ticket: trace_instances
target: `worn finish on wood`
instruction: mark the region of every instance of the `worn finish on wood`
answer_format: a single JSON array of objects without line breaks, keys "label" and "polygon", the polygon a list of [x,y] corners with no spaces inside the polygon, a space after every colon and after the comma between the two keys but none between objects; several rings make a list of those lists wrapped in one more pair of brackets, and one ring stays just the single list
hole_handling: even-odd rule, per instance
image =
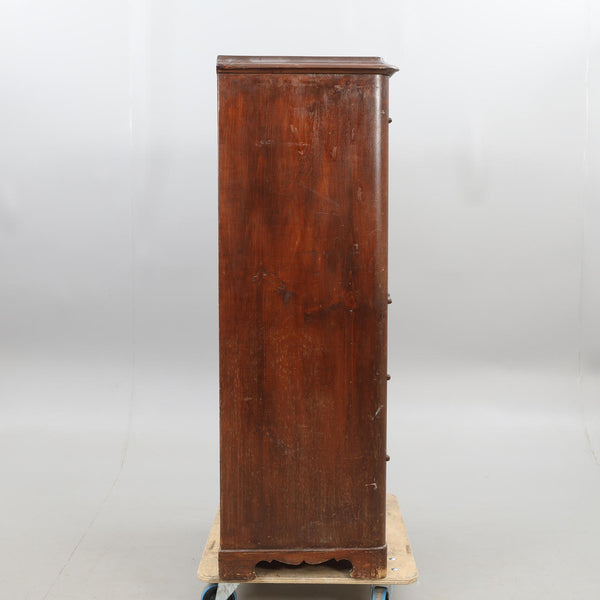
[{"label": "worn finish on wood", "polygon": [[[374,72],[303,72],[314,63],[295,58],[278,59],[283,66],[302,65],[296,72],[274,72],[274,61],[262,72],[244,70],[239,56],[228,62],[240,71],[219,72],[219,296],[220,320],[221,547],[220,564],[222,578],[244,580],[254,576],[254,564],[262,559],[291,563],[346,559],[354,562],[353,576],[383,577],[386,569],[385,510],[387,313],[387,195],[388,75]],[[323,59],[329,69],[355,67],[357,59]],[[226,57],[220,57],[220,69],[225,69]]]},{"label": "worn finish on wood", "polygon": [[[388,554],[388,569],[385,577],[377,581],[377,585],[402,585],[416,582],[418,577],[415,561],[397,500],[395,496],[387,494],[387,517],[386,530]],[[334,584],[344,583],[359,584],[369,583],[370,579],[351,578],[349,572],[329,566],[319,566],[303,565],[299,567],[287,567],[282,565],[277,568],[256,567],[256,577],[252,583],[311,583]],[[218,559],[220,518],[218,510],[210,532],[198,570],[199,579],[208,583],[218,583],[224,581],[219,577]]]}]

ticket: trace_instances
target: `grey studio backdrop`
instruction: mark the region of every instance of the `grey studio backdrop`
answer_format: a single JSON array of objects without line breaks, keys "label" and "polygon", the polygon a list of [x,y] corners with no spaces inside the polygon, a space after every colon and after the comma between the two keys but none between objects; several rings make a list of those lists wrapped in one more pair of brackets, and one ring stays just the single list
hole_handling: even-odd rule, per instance
[{"label": "grey studio backdrop", "polygon": [[[199,599],[203,586],[194,576],[218,501],[218,462],[216,54],[380,55],[401,69],[390,81],[390,223],[389,426],[388,489],[399,497],[420,572],[421,583],[394,591],[397,599],[596,599],[600,597],[600,130],[600,3],[596,0],[333,2],[277,2],[3,1],[0,14],[0,597],[13,600],[122,599]],[[241,586],[241,598],[367,598],[366,588]]]}]

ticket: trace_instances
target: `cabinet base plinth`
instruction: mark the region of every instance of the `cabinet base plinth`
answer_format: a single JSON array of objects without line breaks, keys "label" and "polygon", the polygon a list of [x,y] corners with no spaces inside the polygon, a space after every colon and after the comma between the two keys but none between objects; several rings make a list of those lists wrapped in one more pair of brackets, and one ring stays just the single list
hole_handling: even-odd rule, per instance
[{"label": "cabinet base plinth", "polygon": [[349,561],[352,565],[352,569],[349,574],[350,577],[360,579],[378,579],[386,576],[387,564],[387,545],[374,548],[343,548],[298,550],[272,549],[250,550],[220,550],[218,557],[219,577],[224,581],[250,581],[256,578],[255,566],[259,563],[264,561],[269,563],[273,561],[287,565],[300,565],[304,563],[311,565],[321,564],[331,560],[340,561]]}]

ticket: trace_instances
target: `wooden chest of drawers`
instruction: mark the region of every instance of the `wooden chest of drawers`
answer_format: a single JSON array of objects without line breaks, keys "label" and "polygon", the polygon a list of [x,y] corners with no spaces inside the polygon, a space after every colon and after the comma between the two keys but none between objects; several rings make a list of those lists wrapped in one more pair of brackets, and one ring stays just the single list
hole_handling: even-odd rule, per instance
[{"label": "wooden chest of drawers", "polygon": [[385,522],[386,484],[387,269],[388,80],[396,69],[376,58],[224,57],[218,58],[219,154],[219,285],[221,518],[219,565],[221,579],[242,581],[254,578],[254,566],[261,561],[314,564],[332,559],[351,561],[353,577],[382,577],[386,571]]}]

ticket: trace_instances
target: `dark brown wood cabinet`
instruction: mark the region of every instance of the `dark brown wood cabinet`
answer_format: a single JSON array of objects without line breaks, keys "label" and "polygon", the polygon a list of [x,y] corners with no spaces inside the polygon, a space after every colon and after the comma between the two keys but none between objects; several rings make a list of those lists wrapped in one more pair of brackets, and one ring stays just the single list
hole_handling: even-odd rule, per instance
[{"label": "dark brown wood cabinet", "polygon": [[252,579],[257,562],[320,563],[331,559],[351,561],[353,577],[378,578],[386,574],[385,515],[386,489],[387,270],[388,80],[396,69],[377,58],[322,57],[219,57],[217,62],[219,123],[219,273],[221,524],[219,560],[220,578],[231,581]]}]

